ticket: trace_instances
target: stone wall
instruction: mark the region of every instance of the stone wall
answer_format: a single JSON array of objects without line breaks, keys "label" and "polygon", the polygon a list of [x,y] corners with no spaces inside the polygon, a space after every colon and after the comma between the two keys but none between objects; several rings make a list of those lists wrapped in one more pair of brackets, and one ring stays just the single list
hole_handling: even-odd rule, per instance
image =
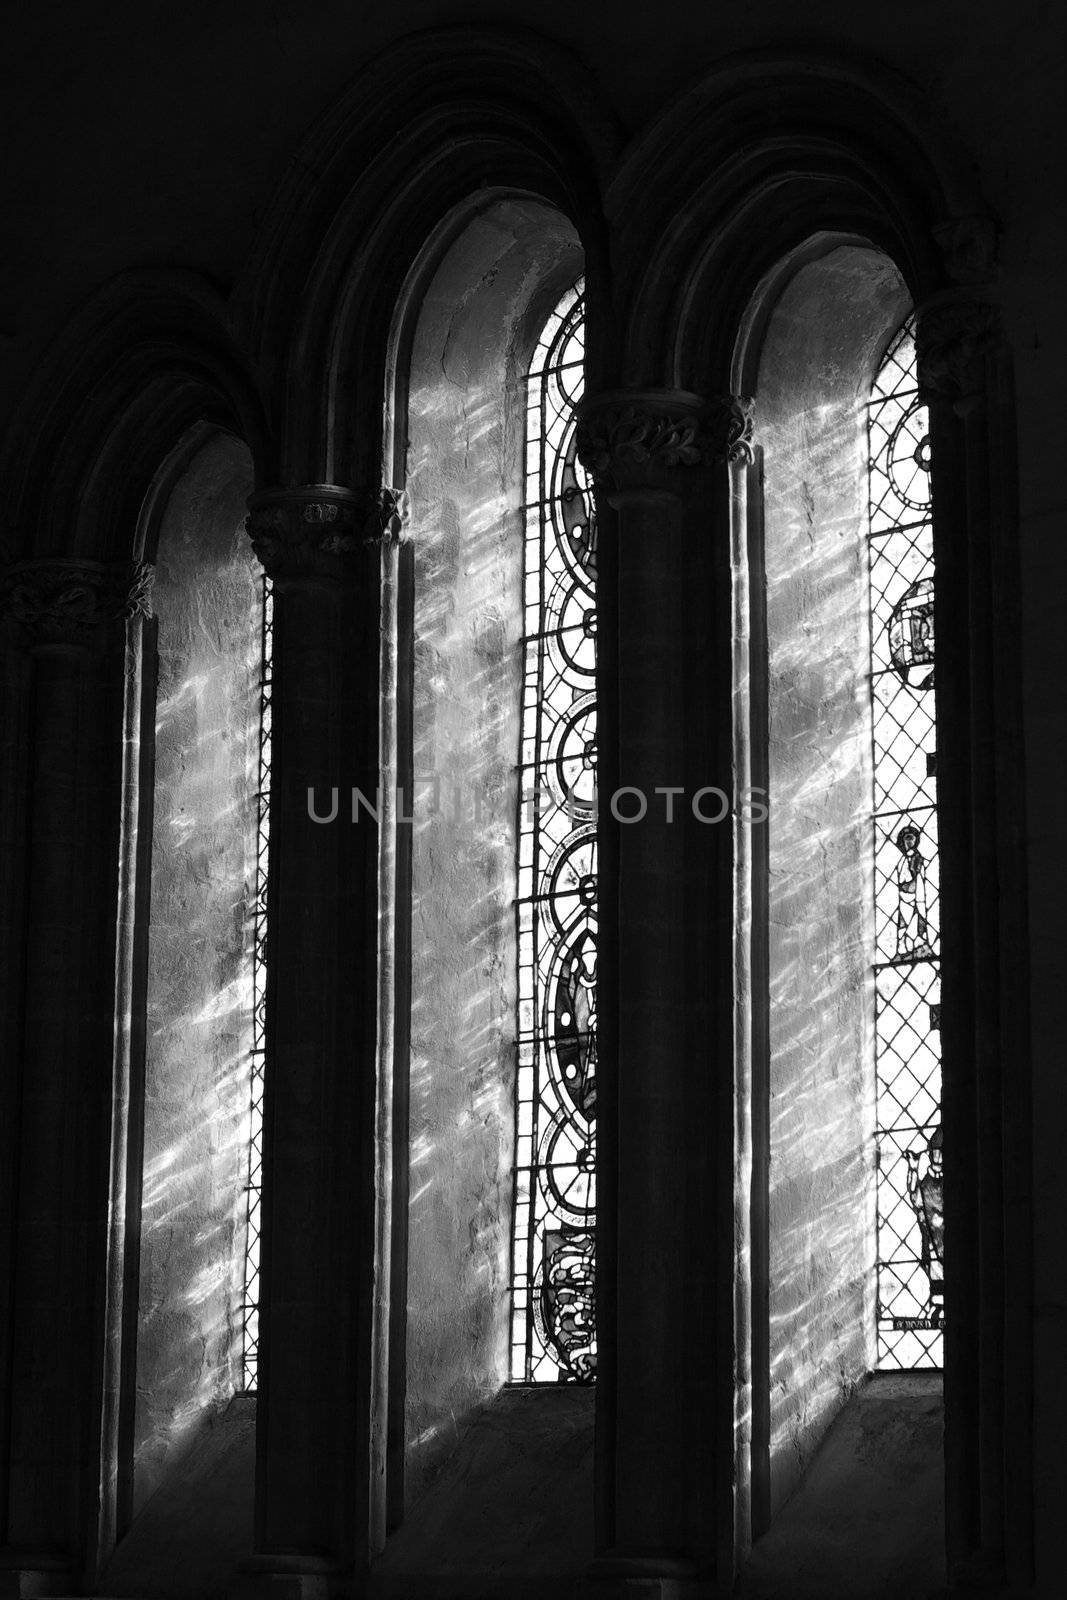
[{"label": "stone wall", "polygon": [[259,664],[259,578],[242,526],[252,467],[243,445],[219,436],[200,449],[171,495],[160,528],[153,605],[159,623],[151,900],[147,994],[145,1122],[135,1440],[135,1510],[152,1493],[207,1409],[233,1395],[239,1374],[249,1117],[251,1022],[251,897],[253,889]]},{"label": "stone wall", "polygon": [[[1027,841],[1034,1069],[1037,1427],[1039,1568],[1051,1585],[1067,1561],[1067,1520],[1060,1515],[1062,1439],[1067,1428],[1067,1387],[1058,1381],[1067,1329],[1067,1256],[1062,1249],[1067,1101],[1061,1090],[1060,950],[1067,861],[1062,845],[1064,774],[1063,697],[1067,652],[1061,597],[1067,585],[1067,553],[1062,538],[1061,401],[1065,303],[1059,287],[1065,241],[1062,187],[1054,153],[1063,140],[1062,47],[1066,12],[1043,1],[948,0],[940,6],[896,12],[831,0],[802,15],[784,0],[709,17],[707,6],[688,0],[665,18],[656,8],[501,0],[493,19],[529,28],[577,61],[589,84],[631,138],[716,62],[741,52],[796,52],[797,58],[846,57],[913,94],[937,126],[958,137],[1002,233],[1002,264],[996,291],[1012,348],[1018,416],[1022,613],[1004,621],[1023,640],[1025,763],[1028,815],[1017,822]],[[366,15],[330,0],[310,19],[300,8],[114,8],[107,14],[56,6],[25,7],[11,26],[8,51],[21,68],[8,102],[10,129],[3,204],[10,240],[0,265],[0,411],[15,416],[56,330],[83,300],[118,273],[149,263],[199,270],[226,295],[239,286],[270,197],[297,149],[300,135],[379,49],[430,24],[466,21],[481,8],[407,0]],[[1013,1240],[1013,1257],[1027,1259],[1025,1177],[1019,1168],[1022,1222]],[[872,104],[870,139],[878,144],[877,112]]]},{"label": "stone wall", "polygon": [[524,418],[521,378],[524,326],[546,280],[568,256],[577,275],[576,244],[554,212],[525,202],[499,202],[472,220],[444,257],[422,303],[411,360],[407,466],[415,560],[414,645],[414,799],[407,1376],[407,1499],[417,1498],[427,1471],[454,1446],[464,1415],[506,1381],[513,1176],[516,985],[516,882],[523,555],[520,503]]},{"label": "stone wall", "polygon": [[864,403],[877,356],[907,306],[905,288],[891,265],[872,251],[842,247],[796,273],[770,317],[762,353],[757,400],[758,436],[764,452],[769,731],[770,1180],[769,1184],[770,1450],[772,1514],[792,1494],[826,1425],[874,1361],[874,1103],[872,959],[871,748],[866,520],[866,433]]},{"label": "stone wall", "polygon": [[735,1591],[735,1600],[894,1600],[944,1593],[944,1407],[941,1375],[933,1373],[878,1374],[859,1389],[829,1429],[797,1494],[769,1533],[757,1545]]}]

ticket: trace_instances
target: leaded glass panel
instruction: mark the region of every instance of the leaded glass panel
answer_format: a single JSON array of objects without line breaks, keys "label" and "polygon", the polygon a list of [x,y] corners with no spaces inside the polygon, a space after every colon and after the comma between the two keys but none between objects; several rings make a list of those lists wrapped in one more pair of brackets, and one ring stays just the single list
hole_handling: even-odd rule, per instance
[{"label": "leaded glass panel", "polygon": [[273,597],[271,580],[265,574],[262,580],[260,714],[257,759],[255,862],[254,897],[252,919],[252,1042],[250,1072],[250,1116],[242,1312],[242,1380],[245,1391],[255,1390],[258,1364],[263,1098],[265,1045],[267,878],[270,817]]},{"label": "leaded glass panel", "polygon": [[517,926],[518,940],[518,1053],[516,1087],[517,1149],[513,1246],[511,1378],[518,1382],[590,1382],[595,1374],[594,1275],[597,866],[596,805],[596,539],[591,488],[575,452],[575,408],[583,393],[584,306],[580,281],[564,295],[542,331],[527,374],[524,518],[524,620]]},{"label": "leaded glass panel", "polygon": [[878,1272],[878,1364],[883,1368],[928,1368],[942,1365],[943,1289],[940,1008],[940,922],[934,676],[933,554],[927,411],[918,393],[913,321],[909,320],[890,344],[874,383],[868,410],[870,522],[869,547],[874,804],[874,847]]}]

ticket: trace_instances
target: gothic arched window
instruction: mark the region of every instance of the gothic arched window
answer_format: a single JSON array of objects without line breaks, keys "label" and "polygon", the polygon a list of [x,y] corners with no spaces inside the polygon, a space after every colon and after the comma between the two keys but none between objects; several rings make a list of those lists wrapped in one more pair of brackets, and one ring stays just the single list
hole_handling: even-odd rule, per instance
[{"label": "gothic arched window", "polygon": [[[403,1376],[394,1404],[392,1447],[410,1506],[456,1445],[459,1421],[513,1383],[544,1383],[588,1369],[589,1204],[592,1176],[577,1165],[589,1135],[591,944],[575,945],[577,902],[575,830],[589,851],[589,704],[592,639],[583,632],[590,580],[580,473],[573,460],[572,412],[582,378],[581,244],[563,215],[525,195],[478,200],[445,220],[417,266],[397,324],[398,416],[390,473],[408,493],[410,510],[399,585],[400,682],[410,681],[410,711],[402,694],[398,745],[409,824],[400,830],[402,900],[396,1005],[399,1051],[408,1064],[399,1081],[404,1324],[393,1328],[393,1372]],[[556,1082],[578,1120],[549,1130],[540,1098],[549,1088],[541,1049],[547,993],[552,992]],[[546,1230],[556,1254],[544,1304],[541,1292]],[[542,937],[553,910],[569,918],[562,941]],[[565,785],[583,823],[548,803]],[[542,915],[536,904],[546,872],[558,885]],[[562,1343],[536,1331],[546,1318]],[[562,1207],[550,1197],[552,1180],[563,1189]]]},{"label": "gothic arched window", "polygon": [[938,1367],[942,1364],[943,1226],[940,1108],[940,995],[934,665],[933,557],[927,410],[918,393],[913,321],[909,319],[891,341],[873,382],[868,413],[870,514],[869,537],[875,882],[875,1039],[878,1232],[878,1365],[884,1368]]},{"label": "gothic arched window", "polygon": [[917,393],[908,288],[891,260],[871,247],[827,238],[787,263],[764,304],[757,366],[752,367],[762,488],[750,535],[759,582],[753,586],[752,776],[769,794],[769,821],[751,832],[754,892],[752,1043],[753,1208],[752,1437],[754,1528],[760,1534],[794,1493],[821,1438],[847,1398],[874,1371],[940,1365],[940,1199],[936,822],[934,780],[932,550],[925,413]]},{"label": "gothic arched window", "polygon": [[522,1382],[590,1382],[595,1375],[594,1280],[597,851],[596,830],[596,541],[591,489],[576,454],[576,407],[583,393],[584,307],[581,280],[565,293],[542,328],[526,377],[524,620],[518,885],[518,1005],[511,1379]]}]

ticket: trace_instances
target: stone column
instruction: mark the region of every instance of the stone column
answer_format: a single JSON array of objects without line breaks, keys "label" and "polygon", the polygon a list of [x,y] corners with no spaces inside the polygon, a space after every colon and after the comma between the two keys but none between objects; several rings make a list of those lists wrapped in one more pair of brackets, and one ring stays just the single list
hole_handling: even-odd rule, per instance
[{"label": "stone column", "polygon": [[731,463],[748,459],[751,421],[740,402],[656,391],[603,395],[583,404],[578,453],[596,480],[601,554],[602,935],[598,974],[602,1048],[598,1070],[598,1558],[590,1574],[597,1594],[677,1597],[709,1594],[723,1563],[732,1560],[732,1445],[733,1066],[732,1033],[733,778],[730,529]]},{"label": "stone column", "polygon": [[4,999],[18,1019],[3,1076],[3,1246],[11,1264],[0,1319],[0,1420],[3,1532],[0,1553],[0,1595],[42,1595],[78,1592],[93,1582],[101,1498],[101,1415],[107,1329],[109,1181],[113,1111],[112,1090],[118,864],[121,794],[124,621],[147,609],[148,569],[59,557],[19,563],[0,579],[5,622],[23,659],[20,680],[23,782],[18,784],[22,863],[10,875],[23,962],[7,966],[13,993]]},{"label": "stone column", "polygon": [[274,585],[272,781],[267,950],[267,1000],[258,1384],[255,1552],[238,1583],[239,1591],[303,1600],[346,1592],[379,1541],[384,1513],[384,1420],[381,1393],[388,1274],[376,1268],[376,1227],[387,1202],[387,1168],[380,1167],[378,1052],[378,826],[372,811],[352,803],[357,789],[374,808],[380,769],[380,689],[383,637],[382,556],[399,529],[398,493],[312,486],[257,493],[250,502],[250,540]]},{"label": "stone column", "polygon": [[1029,975],[1021,695],[1022,637],[1014,454],[1015,428],[1010,356],[995,302],[994,231],[987,219],[959,219],[937,230],[948,274],[960,284],[917,307],[916,354],[921,391],[929,405],[936,566],[938,773],[941,872],[943,1111],[945,1167],[945,1377],[946,1527],[950,1577],[959,1587],[1003,1584],[1020,1593],[1033,1581],[1035,1499],[1045,1492],[1032,1467],[1035,1317],[1032,1301],[1035,1238],[1046,1240],[1053,1263],[1062,1257],[1060,1233],[1034,1212],[1034,1131],[1052,1119],[1032,1103],[1028,1026]]}]

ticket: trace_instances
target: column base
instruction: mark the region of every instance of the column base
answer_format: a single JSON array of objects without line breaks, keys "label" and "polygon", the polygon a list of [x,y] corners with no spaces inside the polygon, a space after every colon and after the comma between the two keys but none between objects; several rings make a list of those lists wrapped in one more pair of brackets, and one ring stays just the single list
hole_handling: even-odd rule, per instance
[{"label": "column base", "polygon": [[589,1600],[716,1600],[719,1590],[712,1580],[698,1576],[694,1563],[684,1559],[667,1556],[606,1555],[595,1560],[586,1571],[585,1583]]},{"label": "column base", "polygon": [[80,1587],[74,1566],[68,1558],[43,1556],[35,1558],[23,1552],[0,1552],[0,1600],[46,1600],[50,1597],[77,1595]]},{"label": "column base", "polygon": [[259,1574],[239,1574],[229,1587],[229,1600],[351,1600],[352,1590],[349,1584],[308,1574],[263,1573]]},{"label": "column base", "polygon": [[326,1561],[310,1558],[278,1556],[253,1556],[240,1565],[229,1586],[229,1600],[350,1600],[355,1593],[353,1573]]},{"label": "column base", "polygon": [[668,1577],[643,1577],[586,1578],[588,1600],[716,1600],[718,1591],[700,1580],[679,1580]]}]

